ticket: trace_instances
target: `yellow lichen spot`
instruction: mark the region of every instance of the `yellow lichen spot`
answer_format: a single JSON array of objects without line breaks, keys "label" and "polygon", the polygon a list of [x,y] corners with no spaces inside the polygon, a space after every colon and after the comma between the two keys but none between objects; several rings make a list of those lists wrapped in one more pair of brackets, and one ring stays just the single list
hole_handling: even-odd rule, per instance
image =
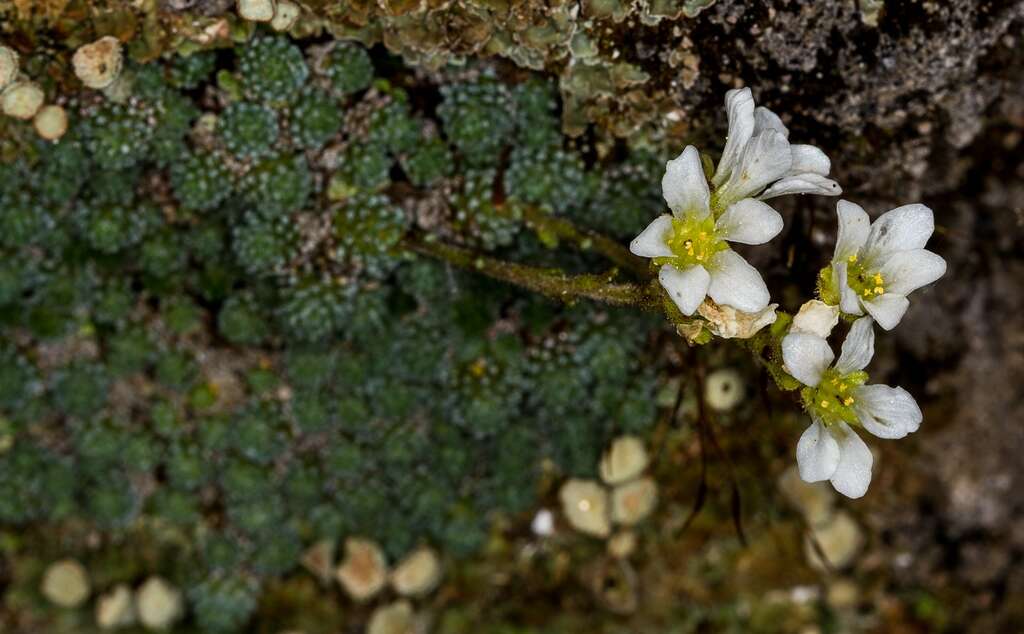
[{"label": "yellow lichen spot", "polygon": [[95,89],[104,89],[111,85],[120,75],[123,64],[122,44],[116,37],[106,36],[94,42],[83,45],[77,49],[72,59],[75,74],[85,86]]},{"label": "yellow lichen spot", "polygon": [[33,120],[33,125],[39,136],[48,141],[55,141],[59,139],[66,133],[68,126],[68,119],[65,111],[61,106],[50,104],[42,107],[36,114]]},{"label": "yellow lichen spot", "polygon": [[485,359],[481,358],[475,361],[470,365],[469,370],[472,375],[477,378],[483,377],[486,372],[487,367],[487,363]]}]

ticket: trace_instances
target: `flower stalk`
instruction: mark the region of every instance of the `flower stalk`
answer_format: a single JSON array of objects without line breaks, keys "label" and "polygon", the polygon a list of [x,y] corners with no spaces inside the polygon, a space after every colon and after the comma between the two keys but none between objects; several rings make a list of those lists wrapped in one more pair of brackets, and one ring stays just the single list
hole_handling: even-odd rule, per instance
[{"label": "flower stalk", "polygon": [[589,299],[620,306],[631,306],[647,310],[662,311],[664,299],[663,292],[655,281],[644,283],[626,283],[614,281],[618,275],[618,268],[602,274],[586,274],[572,275],[558,269],[543,268],[506,261],[483,255],[468,249],[447,244],[425,236],[415,234],[405,238],[402,244],[408,250],[429,257],[509,283],[563,302],[572,303],[581,298]]},{"label": "flower stalk", "polygon": [[571,221],[550,215],[537,207],[528,205],[514,207],[518,217],[537,234],[541,241],[553,247],[560,239],[573,243],[581,250],[594,252],[603,256],[620,268],[629,271],[642,279],[650,279],[653,274],[647,262],[631,253],[628,249],[616,241],[598,232],[578,227]]}]

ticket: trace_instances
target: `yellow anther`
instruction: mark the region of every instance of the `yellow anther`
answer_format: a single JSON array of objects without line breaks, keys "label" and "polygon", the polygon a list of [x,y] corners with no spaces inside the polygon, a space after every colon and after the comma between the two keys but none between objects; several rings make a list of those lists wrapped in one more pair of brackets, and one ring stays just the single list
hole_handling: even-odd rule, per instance
[{"label": "yellow anther", "polygon": [[848,262],[852,264],[857,262],[858,258],[856,254],[855,254],[848,256]]},{"label": "yellow anther", "polygon": [[873,292],[876,294],[880,294],[884,293],[884,287],[880,286],[876,286]]},{"label": "yellow anther", "polygon": [[871,289],[865,288],[862,293],[864,297],[869,297],[872,293]]},{"label": "yellow anther", "polygon": [[884,283],[884,280],[880,273],[876,273],[873,278],[876,285],[881,285]]},{"label": "yellow anther", "polygon": [[849,396],[844,399],[843,400],[843,404],[847,406],[851,406],[854,402],[854,398],[850,396]]},{"label": "yellow anther", "polygon": [[829,401],[823,399],[820,404],[823,409],[828,409],[829,407]]},{"label": "yellow anther", "polygon": [[846,383],[840,383],[838,387],[838,391],[841,393],[845,391],[848,387]]}]

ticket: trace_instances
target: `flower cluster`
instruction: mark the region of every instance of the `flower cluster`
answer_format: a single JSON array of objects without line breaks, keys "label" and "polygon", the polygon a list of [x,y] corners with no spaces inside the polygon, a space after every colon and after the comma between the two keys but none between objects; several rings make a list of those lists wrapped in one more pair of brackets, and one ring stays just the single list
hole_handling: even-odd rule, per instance
[{"label": "flower cluster", "polygon": [[855,322],[843,344],[838,361],[833,364],[834,354],[825,338],[808,332],[791,332],[781,341],[786,370],[805,386],[801,391],[801,399],[812,421],[797,443],[797,460],[801,478],[808,482],[829,480],[837,491],[851,498],[863,497],[870,482],[873,459],[870,450],[853,429],[860,426],[877,437],[890,439],[901,438],[917,430],[922,420],[922,414],[914,398],[904,388],[866,384],[868,376],[864,369],[874,355],[874,331],[871,317],[862,317]]},{"label": "flower cluster", "polygon": [[730,248],[729,242],[754,245],[764,244],[779,234],[783,227],[782,216],[764,201],[784,194],[803,193],[837,195],[842,192],[837,183],[827,178],[831,162],[820,149],[809,145],[789,144],[787,129],[776,114],[763,107],[755,108],[750,89],[730,90],[725,97],[730,129],[723,154],[709,185],[701,158],[695,146],[687,146],[678,158],[668,162],[662,182],[663,195],[672,213],[659,216],[630,244],[633,254],[651,259],[659,269],[659,281],[683,315],[692,315],[708,296],[716,303],[749,313],[759,313],[768,306],[770,295],[761,275],[745,259]]},{"label": "flower cluster", "polygon": [[[924,248],[934,229],[933,211],[921,204],[906,205],[883,214],[872,223],[863,208],[841,199],[837,206],[839,226],[834,256],[819,276],[819,299],[805,303],[781,343],[784,370],[803,385],[801,400],[812,421],[796,445],[800,477],[808,482],[829,480],[837,491],[854,499],[865,494],[871,479],[872,454],[853,428],[860,427],[881,438],[900,438],[918,429],[923,416],[914,398],[902,388],[868,384],[865,369],[874,352],[874,322],[889,331],[899,323],[909,306],[908,294],[939,279],[947,269],[943,258]],[[699,312],[711,332],[726,337],[710,315],[729,310],[753,325],[738,336],[749,337],[775,320],[775,308],[761,275],[729,243],[765,244],[782,231],[783,217],[763,201],[786,194],[805,193],[838,196],[842,189],[828,175],[831,166],[828,157],[815,146],[790,144],[787,129],[771,110],[755,106],[749,88],[727,93],[728,137],[717,169],[691,145],[667,165],[662,182],[663,195],[672,213],[658,216],[629,245],[634,254],[651,259],[658,270],[659,282],[679,311],[688,317]],[[854,320],[837,363],[827,338],[842,316]]]},{"label": "flower cluster", "polygon": [[[946,271],[945,259],[923,248],[934,231],[933,212],[922,204],[907,205],[886,212],[872,223],[863,208],[841,199],[837,206],[839,225],[836,246],[831,263],[820,272],[819,300],[812,300],[802,308],[781,345],[785,370],[805,385],[800,395],[812,422],[797,444],[797,459],[801,478],[808,482],[829,480],[839,493],[855,498],[865,494],[871,478],[872,455],[853,428],[861,427],[879,438],[900,438],[918,429],[923,416],[914,398],[902,388],[865,384],[868,376],[863,370],[873,355],[874,337],[873,322],[890,331],[898,324],[909,306],[908,294],[939,279]],[[834,355],[826,340],[841,315],[858,316],[844,342],[838,363],[831,365]]]}]

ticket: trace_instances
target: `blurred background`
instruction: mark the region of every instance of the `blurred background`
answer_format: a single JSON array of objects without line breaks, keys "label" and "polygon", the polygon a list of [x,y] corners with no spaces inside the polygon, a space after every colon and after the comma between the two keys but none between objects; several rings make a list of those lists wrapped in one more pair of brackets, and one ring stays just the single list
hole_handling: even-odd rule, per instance
[{"label": "blurred background", "polygon": [[[41,139],[38,120],[0,119],[0,632],[124,631],[322,633],[795,632],[1018,632],[1024,625],[1024,202],[1024,3],[1017,1],[476,0],[251,2],[168,0],[133,3],[0,0],[0,42],[19,57],[13,83],[31,82],[67,116],[67,130],[55,141]],[[796,477],[794,447],[807,419],[735,340],[690,347],[658,314],[552,301],[407,251],[405,239],[423,235],[507,261],[601,273],[609,263],[550,232],[543,218],[565,220],[626,243],[665,207],[659,192],[664,162],[690,143],[717,158],[725,138],[724,93],[741,85],[783,118],[793,142],[820,146],[832,160],[832,177],[873,216],[918,201],[935,210],[936,232],[928,246],[948,261],[946,277],[916,294],[899,328],[878,334],[871,378],[910,390],[925,412],[921,430],[899,442],[865,438],[876,455],[868,495],[853,502]],[[769,246],[742,250],[764,275],[779,307],[792,313],[811,295],[835,244],[835,199],[792,196],[774,201],[787,226]],[[74,51],[106,35],[124,47],[103,89],[85,88],[71,61]]]}]

